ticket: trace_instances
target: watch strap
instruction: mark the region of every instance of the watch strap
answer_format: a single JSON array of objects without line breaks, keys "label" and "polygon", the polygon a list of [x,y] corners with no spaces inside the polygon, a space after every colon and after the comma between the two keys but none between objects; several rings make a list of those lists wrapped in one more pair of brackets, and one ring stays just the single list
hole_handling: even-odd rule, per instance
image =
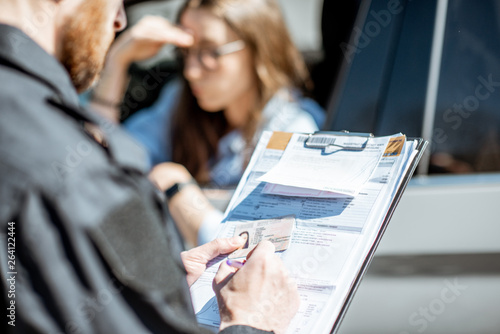
[{"label": "watch strap", "polygon": [[169,200],[173,197],[185,187],[191,185],[197,185],[197,182],[193,179],[190,180],[185,182],[177,182],[175,183],[165,191],[165,193],[167,200]]}]

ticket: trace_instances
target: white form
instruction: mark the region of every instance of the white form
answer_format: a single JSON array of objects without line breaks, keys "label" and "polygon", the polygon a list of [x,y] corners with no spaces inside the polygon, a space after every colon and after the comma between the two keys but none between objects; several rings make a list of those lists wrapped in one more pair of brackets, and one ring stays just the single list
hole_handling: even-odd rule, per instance
[{"label": "white form", "polygon": [[259,180],[274,184],[303,188],[314,189],[322,191],[339,193],[352,196],[356,196],[375,170],[384,152],[390,137],[366,138],[343,136],[335,137],[335,144],[348,147],[353,140],[362,140],[366,145],[361,151],[348,149],[335,150],[330,153],[325,153],[325,149],[306,147],[305,142],[308,137],[300,134],[294,134],[279,163],[263,176]]},{"label": "white form", "polygon": [[[337,288],[334,296],[328,300],[321,315],[316,319],[316,323],[311,333],[329,333],[337,319],[346,300],[354,280],[359,274],[364,261],[379,233],[382,222],[385,217],[398,185],[402,182],[403,171],[407,170],[411,162],[416,156],[415,152],[416,141],[410,141],[405,143],[404,151],[401,154],[402,159],[397,159],[397,157],[385,157],[382,162],[386,165],[383,172],[381,170],[376,177],[376,182],[386,183],[377,204],[378,209],[373,212],[369,222],[361,234],[358,243],[351,253],[347,261],[349,265],[347,265],[336,283]],[[392,167],[387,167],[392,163]]]},{"label": "white form", "polygon": [[[224,220],[219,231],[219,237],[231,237],[234,233],[235,225],[243,221],[279,217],[295,213],[297,226],[293,229],[289,249],[279,253],[291,276],[297,280],[301,302],[300,308],[289,327],[287,334],[296,333],[329,333],[339,314],[347,298],[354,280],[357,276],[367,255],[372,247],[404,171],[414,157],[414,141],[403,142],[403,150],[397,155],[382,157],[370,179],[355,198],[322,198],[288,197],[265,194],[261,191],[265,183],[257,179],[278,163],[283,151],[268,146],[272,133],[266,132],[262,137],[230,203]],[[217,331],[220,321],[215,295],[212,289],[212,282],[219,265],[227,257],[221,256],[211,262],[203,275],[191,287],[194,308],[198,322]]]},{"label": "white form", "polygon": [[319,190],[307,188],[302,188],[282,185],[269,183],[266,183],[263,189],[263,193],[273,195],[301,197],[329,198],[352,197],[351,195],[344,194]]}]

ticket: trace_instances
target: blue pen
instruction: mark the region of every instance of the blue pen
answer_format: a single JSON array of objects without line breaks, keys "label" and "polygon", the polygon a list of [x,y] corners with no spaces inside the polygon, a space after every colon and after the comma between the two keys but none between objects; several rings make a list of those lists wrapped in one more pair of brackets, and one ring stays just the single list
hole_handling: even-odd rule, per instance
[{"label": "blue pen", "polygon": [[247,260],[239,261],[234,260],[230,259],[227,259],[226,261],[227,265],[228,265],[235,268],[242,268],[246,261]]}]

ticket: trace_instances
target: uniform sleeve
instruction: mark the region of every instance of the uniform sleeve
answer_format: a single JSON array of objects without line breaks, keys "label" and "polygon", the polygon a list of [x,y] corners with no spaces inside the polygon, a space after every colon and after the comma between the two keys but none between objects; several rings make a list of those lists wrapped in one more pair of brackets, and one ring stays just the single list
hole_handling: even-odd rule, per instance
[{"label": "uniform sleeve", "polygon": [[[98,250],[98,243],[88,235],[86,228],[69,222],[74,219],[63,214],[49,198],[35,190],[26,193],[18,210],[1,222],[2,232],[0,247],[3,288],[3,295],[7,297],[10,289],[14,295],[5,302],[14,305],[13,318],[15,326],[7,326],[8,333],[189,333],[211,333],[197,325],[188,300],[183,300],[179,291],[187,291],[187,286],[180,276],[174,279],[166,275],[163,283],[168,284],[170,292],[157,290],[153,278],[149,282],[139,275],[150,263],[165,258],[170,259],[171,255],[164,251],[148,261],[142,258],[154,245],[151,234],[145,231],[146,227],[130,230],[132,221],[123,225],[124,220],[129,214],[120,208],[108,218],[102,230],[108,230],[113,250],[122,251],[118,256],[136,258],[136,264],[132,267],[119,267],[104,259],[106,254]],[[7,232],[10,225],[14,225],[15,251],[15,263],[8,263]],[[132,201],[125,206],[135,213],[134,222],[141,218],[146,220],[149,213],[135,209]],[[116,238],[116,228],[120,222],[122,227],[130,231],[123,231],[124,237]],[[170,276],[177,271],[175,264],[169,259]],[[150,240],[147,248],[144,242],[130,243],[130,239],[142,241],[141,237]],[[140,289],[141,285],[148,284],[151,288]],[[133,265],[134,261],[128,261],[127,266]],[[14,266],[9,269],[8,264]]]},{"label": "uniform sleeve", "polygon": [[[134,332],[147,333],[147,329],[125,303],[126,288],[112,276],[107,274],[103,266],[86,235],[80,229],[69,226],[51,204],[49,200],[35,190],[26,193],[19,210],[10,221],[15,227],[15,295],[12,299],[15,303],[15,326],[10,328],[13,333],[88,333],[107,332],[106,328],[123,332],[128,329]],[[0,251],[4,260],[6,248],[3,244]]]},{"label": "uniform sleeve", "polygon": [[[174,333],[208,334],[213,332],[197,326],[195,317],[189,311],[190,305],[170,307],[156,295],[140,296],[115,278],[111,273],[105,275],[100,260],[92,250],[92,246],[85,235],[65,226],[64,222],[47,200],[34,191],[27,193],[19,210],[2,222],[2,237],[0,241],[0,255],[1,259],[3,296],[7,298],[4,305],[11,308],[7,312],[11,315],[3,333]],[[264,334],[268,332],[245,326],[232,326],[220,332],[224,334]],[[134,274],[129,272],[128,276],[133,279]],[[156,314],[164,314],[155,320]],[[9,252],[9,242],[13,251]]]},{"label": "uniform sleeve", "polygon": [[65,333],[78,328],[84,333],[89,332],[90,325],[78,320],[82,316],[76,316],[85,310],[85,300],[90,297],[84,283],[73,266],[63,243],[63,237],[55,224],[55,220],[50,209],[35,192],[26,193],[18,210],[6,221],[2,221],[2,231],[10,231],[6,228],[12,225],[15,239],[14,252],[6,254],[8,237],[4,235],[0,252],[2,256],[2,265],[7,264],[6,257],[13,254],[15,258],[9,271],[5,267],[1,274],[15,271],[14,275],[7,274],[12,280],[14,293],[8,302],[15,305],[15,326],[8,327],[12,333]]}]

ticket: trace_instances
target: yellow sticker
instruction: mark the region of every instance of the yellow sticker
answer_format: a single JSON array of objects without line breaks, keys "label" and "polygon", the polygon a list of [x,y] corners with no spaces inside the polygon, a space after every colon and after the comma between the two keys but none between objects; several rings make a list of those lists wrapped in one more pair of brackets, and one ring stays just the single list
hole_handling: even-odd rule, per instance
[{"label": "yellow sticker", "polygon": [[268,149],[285,150],[293,134],[294,133],[274,131],[270,139],[266,148]]},{"label": "yellow sticker", "polygon": [[383,156],[399,156],[404,146],[405,140],[406,140],[406,136],[402,135],[404,136],[401,136],[390,139]]}]

